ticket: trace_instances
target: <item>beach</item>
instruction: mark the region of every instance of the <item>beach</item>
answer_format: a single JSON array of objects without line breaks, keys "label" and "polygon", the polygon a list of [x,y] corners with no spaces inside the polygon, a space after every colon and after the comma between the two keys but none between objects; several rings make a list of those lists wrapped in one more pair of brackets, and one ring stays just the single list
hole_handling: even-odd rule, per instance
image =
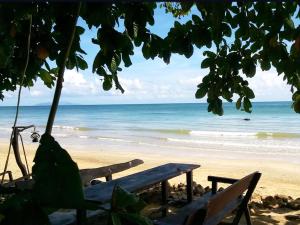
[{"label": "beach", "polygon": [[[85,146],[67,146],[61,145],[69,152],[73,159],[78,165],[80,169],[87,168],[92,168],[125,162],[137,158],[142,159],[145,163],[138,166],[117,174],[113,174],[113,179],[124,176],[150,168],[170,162],[191,163],[201,164],[199,169],[194,170],[193,176],[193,180],[204,187],[212,185],[207,180],[207,176],[211,175],[240,178],[254,171],[258,171],[262,172],[262,177],[258,184],[253,196],[257,201],[257,196],[264,198],[268,196],[283,195],[290,196],[295,199],[300,197],[300,178],[299,174],[300,168],[300,164],[291,164],[279,161],[273,162],[267,162],[263,159],[260,161],[243,159],[234,159],[230,160],[214,159],[210,157],[192,158],[184,158],[173,155],[174,156],[166,155],[142,154],[138,152],[126,152],[117,150],[101,152],[97,149],[90,149],[87,155]],[[299,217],[299,210],[293,211],[286,209],[274,208],[276,209],[257,209],[251,212],[253,221],[255,225],[275,224],[284,225],[294,225],[298,224],[298,220],[293,222],[286,219],[287,216],[294,216]],[[29,144],[27,148],[27,155],[30,167],[31,167],[37,144]],[[21,174],[12,155],[11,156],[9,168],[13,173],[14,178],[18,178]],[[186,182],[184,175],[170,180],[171,185],[175,185]],[[8,143],[3,144],[3,139],[0,145],[0,149],[7,149]],[[2,150],[0,157],[2,163],[6,157]],[[240,223],[245,225],[245,222]]]},{"label": "beach", "polygon": [[[294,198],[300,197],[300,178],[299,173],[300,169],[300,165],[295,163],[287,163],[283,161],[267,161],[263,159],[259,160],[249,159],[224,159],[201,156],[202,157],[181,157],[177,155],[165,154],[146,154],[137,152],[120,150],[113,149],[105,152],[101,152],[97,149],[90,149],[86,154],[86,147],[82,146],[66,146],[62,144],[62,147],[66,149],[78,165],[80,169],[100,167],[128,161],[138,158],[144,161],[142,165],[114,175],[114,178],[121,177],[126,175],[170,162],[186,163],[201,164],[200,168],[194,171],[194,181],[204,186],[210,185],[207,179],[207,175],[226,176],[224,177],[240,178],[254,171],[260,171],[263,175],[254,193],[264,196],[278,194],[290,196]],[[15,162],[13,153],[11,156],[8,169],[12,171],[15,178],[19,177],[21,174]],[[33,159],[37,144],[29,144],[26,150],[30,168],[31,168]],[[185,176],[173,178],[170,182],[171,184],[180,183],[185,183]],[[6,157],[6,151],[0,151],[1,162],[4,162]],[[3,144],[3,139],[0,145],[1,149],[8,150],[8,143]]]}]

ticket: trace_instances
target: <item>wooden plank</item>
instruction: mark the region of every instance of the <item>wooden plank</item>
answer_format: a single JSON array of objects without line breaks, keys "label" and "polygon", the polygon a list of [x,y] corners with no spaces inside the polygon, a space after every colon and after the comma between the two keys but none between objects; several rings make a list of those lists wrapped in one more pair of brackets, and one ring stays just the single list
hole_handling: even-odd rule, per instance
[{"label": "wooden plank", "polygon": [[143,160],[137,159],[135,159],[128,162],[111,165],[102,167],[87,169],[82,169],[79,171],[83,185],[89,185],[90,181],[97,178],[106,177],[108,181],[112,174],[113,174],[135,167],[144,163]]},{"label": "wooden plank", "polygon": [[[160,221],[155,221],[155,225],[177,225],[198,224],[202,224],[201,219],[203,223],[204,220],[206,208],[210,198],[212,197],[212,193],[210,192],[195,200],[191,203],[178,210],[175,214],[159,220]],[[225,208],[217,214],[210,220],[206,220],[203,224],[207,225],[218,224],[222,219],[236,208],[238,207],[242,200],[240,199],[236,199],[227,204]],[[202,217],[203,218],[198,218],[199,213]],[[197,219],[197,221],[194,220]]]},{"label": "wooden plank", "polygon": [[[112,192],[115,185],[119,185],[128,191],[133,192],[144,189],[151,186],[161,182],[191,171],[195,169],[200,167],[200,165],[190,164],[184,164],[170,163],[150,169],[110,181],[90,186],[84,189],[85,198],[88,200],[92,200],[96,201],[107,202],[111,199]],[[73,211],[67,213],[57,212],[54,213],[49,216],[52,225],[59,225],[74,224],[76,220],[76,210],[71,210]],[[98,211],[87,211],[87,217],[89,218],[99,213]]]},{"label": "wooden plank", "polygon": [[213,217],[219,212],[226,207],[227,204],[231,202],[235,199],[237,199],[247,190],[251,183],[256,173],[253,173],[249,175],[236,182],[221,192],[220,192],[213,196],[209,202],[207,212],[207,218]]},{"label": "wooden plank", "polygon": [[134,192],[145,189],[156,184],[160,183],[161,181],[168,180],[175,177],[193,170],[200,167],[200,165],[192,164],[186,164],[170,163],[150,169],[137,173],[117,179],[104,183],[97,184],[86,188],[84,191],[85,199],[97,201],[105,203],[111,199],[112,192],[115,185],[118,185],[130,192]]}]

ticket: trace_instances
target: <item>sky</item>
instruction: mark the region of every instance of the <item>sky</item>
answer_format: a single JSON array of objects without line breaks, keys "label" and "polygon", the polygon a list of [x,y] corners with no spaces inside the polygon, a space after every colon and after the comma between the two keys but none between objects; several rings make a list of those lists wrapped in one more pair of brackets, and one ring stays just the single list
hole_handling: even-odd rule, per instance
[{"label": "sky", "polygon": [[[165,64],[162,60],[158,58],[154,60],[145,60],[142,55],[141,48],[135,48],[135,55],[131,58],[133,65],[118,73],[120,82],[125,90],[124,94],[114,88],[109,91],[103,91],[101,78],[97,74],[93,74],[91,69],[94,58],[99,50],[98,46],[91,43],[91,38],[96,37],[96,29],[89,30],[82,20],[78,20],[78,25],[87,28],[81,40],[81,46],[87,53],[86,60],[90,68],[84,71],[66,70],[65,74],[61,100],[61,104],[133,104],[156,103],[181,103],[206,102],[205,98],[200,100],[195,98],[195,94],[197,86],[208,72],[207,70],[201,69],[200,65],[203,58],[202,53],[206,49],[198,49],[194,48],[194,53],[192,57],[188,59],[180,55],[172,55],[170,64]],[[291,101],[291,96],[290,87],[284,82],[282,76],[278,76],[274,68],[264,72],[257,68],[257,73],[254,78],[248,79],[249,85],[253,90],[256,96],[254,101]],[[42,80],[38,80],[33,88],[22,88],[21,105],[51,104],[54,92],[54,88],[50,89],[43,85]],[[165,13],[163,9],[157,8],[155,11],[155,25],[149,29],[164,38],[174,23],[173,16]],[[17,91],[13,92],[4,92],[5,98],[3,102],[0,102],[0,106],[16,105],[17,99]],[[189,18],[184,17],[181,21],[183,22]]]}]

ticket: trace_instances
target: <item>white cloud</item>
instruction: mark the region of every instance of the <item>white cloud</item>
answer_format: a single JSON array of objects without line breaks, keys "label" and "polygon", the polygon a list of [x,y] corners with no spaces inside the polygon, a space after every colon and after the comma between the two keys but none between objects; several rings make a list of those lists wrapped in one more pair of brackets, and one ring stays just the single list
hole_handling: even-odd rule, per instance
[{"label": "white cloud", "polygon": [[291,100],[291,97],[290,86],[285,83],[287,82],[283,81],[283,76],[278,76],[276,70],[272,69],[268,71],[263,71],[259,69],[258,68],[256,76],[250,79],[248,79],[249,83],[249,85],[253,90],[255,94],[256,95],[255,100],[262,101],[279,100],[277,101],[286,100]]},{"label": "white cloud", "polygon": [[[167,68],[157,67],[152,63],[149,64],[145,63],[144,66],[135,67],[135,65],[128,69],[124,69],[119,75],[119,80],[125,91],[124,95],[114,87],[109,91],[102,90],[102,82],[98,76],[90,74],[88,71],[78,72],[75,70],[67,70],[65,73],[61,101],[77,104],[93,104],[126,103],[168,102],[199,102],[199,100],[194,97],[198,85],[207,71],[202,70],[198,67],[189,67],[186,65],[169,65]],[[256,97],[253,101],[291,100],[291,95],[289,86],[282,80],[282,76],[277,76],[277,72],[273,69],[267,72],[258,70],[256,76],[248,79],[250,87],[254,90]],[[23,88],[22,93],[21,104],[28,105],[47,102],[51,102],[53,97],[54,88],[48,89],[39,79],[34,86],[29,89]],[[17,93],[17,91],[13,92],[5,92],[4,104],[15,105]],[[206,99],[201,99],[200,102],[206,102]]]},{"label": "white cloud", "polygon": [[43,94],[42,91],[38,90],[31,90],[30,93],[30,95],[35,97],[40,96],[44,95]]},{"label": "white cloud", "polygon": [[65,73],[64,78],[63,89],[63,93],[70,96],[83,96],[100,93],[99,92],[99,85],[98,87],[99,81],[95,78],[91,80],[93,81],[89,81],[85,79],[83,74],[80,73],[75,70],[67,70]]},{"label": "white cloud", "polygon": [[179,79],[178,82],[180,85],[191,86],[189,87],[193,86],[195,88],[202,80],[203,76],[195,76],[197,77],[193,77],[185,79]]}]

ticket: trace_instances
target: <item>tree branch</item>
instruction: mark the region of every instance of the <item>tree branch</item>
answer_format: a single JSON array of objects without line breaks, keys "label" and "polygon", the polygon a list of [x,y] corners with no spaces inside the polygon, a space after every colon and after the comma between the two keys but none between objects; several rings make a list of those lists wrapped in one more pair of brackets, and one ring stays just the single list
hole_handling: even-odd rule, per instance
[{"label": "tree branch", "polygon": [[59,67],[58,75],[55,92],[54,95],[53,100],[50,111],[46,127],[45,133],[51,135],[55,117],[57,110],[60,98],[63,85],[62,86],[63,81],[64,73],[66,65],[70,52],[73,42],[75,34],[77,21],[78,19],[81,6],[81,2],[79,2],[77,10],[77,12],[74,18],[74,22],[72,27],[72,31],[70,34],[70,36],[68,44],[66,47],[64,54],[64,58],[62,63]]}]

